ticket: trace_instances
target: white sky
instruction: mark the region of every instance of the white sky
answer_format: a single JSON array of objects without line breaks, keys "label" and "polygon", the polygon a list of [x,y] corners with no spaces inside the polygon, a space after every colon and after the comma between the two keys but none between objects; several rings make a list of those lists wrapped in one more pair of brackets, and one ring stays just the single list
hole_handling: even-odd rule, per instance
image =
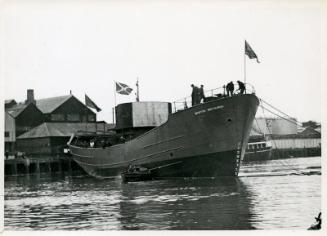
[{"label": "white sky", "polygon": [[[114,80],[125,83],[135,88],[136,77],[140,78],[140,98],[144,101],[173,101],[191,94],[190,84],[204,85],[205,89],[217,88],[230,81],[243,80],[244,66],[243,62],[244,48],[244,38],[248,41],[258,56],[261,63],[247,59],[247,81],[255,86],[258,96],[290,115],[301,121],[312,120],[321,121],[322,109],[322,69],[323,50],[322,43],[326,38],[322,31],[323,15],[320,4],[308,1],[304,4],[294,3],[241,1],[99,1],[52,1],[23,1],[8,1],[3,6],[3,30],[5,95],[6,99],[14,98],[18,102],[26,99],[26,89],[33,88],[36,99],[69,94],[69,90],[84,103],[84,92],[103,110],[98,115],[98,120],[112,121],[112,108],[114,104]],[[135,100],[134,92],[131,96],[117,95],[117,103]]]}]

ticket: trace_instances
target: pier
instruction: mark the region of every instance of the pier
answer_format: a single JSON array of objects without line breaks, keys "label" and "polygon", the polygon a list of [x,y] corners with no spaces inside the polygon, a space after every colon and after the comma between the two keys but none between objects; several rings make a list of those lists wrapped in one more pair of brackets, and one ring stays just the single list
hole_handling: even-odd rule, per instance
[{"label": "pier", "polygon": [[78,173],[85,174],[84,170],[80,167],[68,156],[64,156],[54,157],[48,156],[50,157],[32,157],[9,159],[5,160],[5,176],[16,175],[37,174],[46,173],[51,174],[56,173],[60,174],[61,173],[65,173],[69,174]]}]

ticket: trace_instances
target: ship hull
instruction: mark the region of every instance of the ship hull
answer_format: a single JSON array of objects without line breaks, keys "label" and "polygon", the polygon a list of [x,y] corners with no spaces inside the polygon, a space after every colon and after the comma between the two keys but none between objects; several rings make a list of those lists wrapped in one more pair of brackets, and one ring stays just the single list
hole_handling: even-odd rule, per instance
[{"label": "ship hull", "polygon": [[174,113],[169,116],[167,122],[134,139],[123,144],[120,144],[105,148],[82,148],[69,144],[71,153],[75,161],[88,173],[93,176],[100,178],[113,177],[121,174],[122,171],[126,169],[129,164],[140,165],[150,169],[155,177],[206,177],[229,176],[237,176],[242,159],[244,155],[252,124],[259,102],[256,96],[251,94],[246,94],[221,99],[197,105],[179,112]]}]

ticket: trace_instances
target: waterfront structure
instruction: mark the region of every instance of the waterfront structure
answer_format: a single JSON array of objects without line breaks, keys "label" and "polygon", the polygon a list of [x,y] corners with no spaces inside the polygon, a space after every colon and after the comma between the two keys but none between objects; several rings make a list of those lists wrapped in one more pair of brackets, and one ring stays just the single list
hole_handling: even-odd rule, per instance
[{"label": "waterfront structure", "polygon": [[[269,118],[265,119],[261,118],[255,118],[257,119],[253,124],[249,140],[248,147],[245,157],[245,160],[249,161],[254,160],[262,160],[293,157],[306,156],[321,156],[321,134],[318,129],[310,127],[299,129],[295,123],[285,120],[283,121],[279,118]],[[271,125],[268,127],[264,126],[265,122]],[[260,133],[263,131],[268,133]],[[300,130],[302,132],[296,132]]]},{"label": "waterfront structure", "polygon": [[100,132],[100,133],[107,132],[114,127],[113,126],[104,122],[95,123],[95,122],[90,123],[70,122],[71,123],[63,122],[45,122],[29,131],[18,137],[17,138],[17,150],[24,152],[28,156],[62,156],[66,154],[64,152],[67,147],[67,143],[71,135],[76,132],[81,131],[93,133]]},{"label": "waterfront structure", "polygon": [[96,114],[90,109],[81,102],[74,96],[70,94],[70,95],[61,96],[42,99],[36,100],[36,106],[41,110],[44,115],[45,122],[96,122]]},{"label": "waterfront structure", "polygon": [[10,108],[17,104],[17,102],[13,99],[8,99],[10,100],[5,100],[5,109]]},{"label": "waterfront structure", "polygon": [[[17,151],[20,151],[21,144],[16,148],[16,141],[17,137],[27,132],[33,128],[38,126],[44,122],[77,123],[86,123],[90,122],[96,124],[96,114],[90,109],[71,94],[68,95],[35,100],[34,95],[34,89],[27,89],[27,96],[25,101],[17,104],[16,101],[12,99],[5,101],[5,150],[11,154]],[[42,141],[39,145],[33,145],[36,152],[38,148],[43,151]],[[45,124],[41,127],[46,127],[49,125]],[[69,128],[66,132],[70,132]],[[30,134],[26,135],[30,137]],[[30,152],[33,146],[29,150]],[[30,144],[37,142],[35,141]],[[27,139],[24,135],[25,139]]]},{"label": "waterfront structure", "polygon": [[317,148],[321,148],[321,134],[317,132],[313,134],[311,132],[310,134],[305,132],[293,135],[272,135],[271,137],[273,149],[294,149]]},{"label": "waterfront structure", "polygon": [[[92,140],[100,137],[82,134],[72,138],[69,142],[69,147],[74,160],[90,175],[101,178],[117,176],[130,165],[142,166],[150,170],[155,177],[172,177],[191,176],[196,177],[237,176],[247,144],[252,124],[259,102],[258,98],[253,94],[240,94],[229,97],[215,97],[206,102],[194,106],[169,114],[169,105],[164,106],[168,114],[168,119],[156,127],[128,139],[119,133],[119,141],[103,147],[92,146]],[[157,115],[149,109],[147,113],[139,113],[146,117],[151,117]],[[133,103],[128,105],[133,108],[133,113],[138,106]],[[125,117],[116,116],[118,122]],[[84,146],[85,141],[91,145]],[[105,136],[103,141],[108,142]]]},{"label": "waterfront structure", "polygon": [[9,152],[13,152],[16,139],[15,124],[15,118],[12,116],[6,111],[5,112],[5,131],[4,136],[5,146],[5,150],[9,155]]},{"label": "waterfront structure", "polygon": [[21,103],[15,104],[9,108],[5,109],[5,151],[12,153],[15,149],[15,145],[16,137],[26,132],[40,124],[44,121],[43,113],[36,107],[34,103],[28,103],[24,102],[26,103]]}]

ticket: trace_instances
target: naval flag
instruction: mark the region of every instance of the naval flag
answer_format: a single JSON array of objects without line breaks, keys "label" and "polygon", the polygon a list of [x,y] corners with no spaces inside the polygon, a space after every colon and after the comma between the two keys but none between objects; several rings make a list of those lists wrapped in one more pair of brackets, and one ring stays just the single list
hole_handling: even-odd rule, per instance
[{"label": "naval flag", "polygon": [[249,58],[251,59],[256,58],[257,62],[260,63],[256,54],[247,42],[245,39],[245,54],[248,55]]},{"label": "naval flag", "polygon": [[101,109],[88,97],[85,93],[85,105],[91,108],[96,109],[97,112],[101,111]]},{"label": "naval flag", "polygon": [[127,85],[119,82],[115,82],[116,84],[116,92],[120,94],[127,95],[129,95],[132,91],[133,89],[131,88]]}]

